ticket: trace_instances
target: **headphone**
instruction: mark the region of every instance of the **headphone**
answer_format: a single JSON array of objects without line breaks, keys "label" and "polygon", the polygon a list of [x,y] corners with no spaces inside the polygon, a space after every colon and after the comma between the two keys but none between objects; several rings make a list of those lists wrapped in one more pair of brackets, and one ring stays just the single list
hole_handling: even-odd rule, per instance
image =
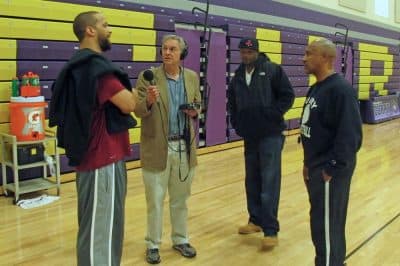
[{"label": "headphone", "polygon": [[[186,40],[179,36],[175,35],[176,36],[180,38],[182,41],[183,39],[184,46],[181,52],[180,56],[180,60],[184,60],[187,56],[189,52],[188,49],[189,48],[187,43]],[[162,57],[162,46],[160,50],[160,54]]]}]

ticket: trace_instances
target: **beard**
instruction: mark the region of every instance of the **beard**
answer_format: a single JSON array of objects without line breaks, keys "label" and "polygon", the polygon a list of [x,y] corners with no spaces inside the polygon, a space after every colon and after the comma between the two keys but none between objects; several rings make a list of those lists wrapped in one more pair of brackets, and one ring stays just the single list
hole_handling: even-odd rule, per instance
[{"label": "beard", "polygon": [[105,52],[111,49],[111,43],[109,39],[107,38],[103,38],[105,39],[100,39],[99,41],[99,45],[100,47],[102,52]]}]

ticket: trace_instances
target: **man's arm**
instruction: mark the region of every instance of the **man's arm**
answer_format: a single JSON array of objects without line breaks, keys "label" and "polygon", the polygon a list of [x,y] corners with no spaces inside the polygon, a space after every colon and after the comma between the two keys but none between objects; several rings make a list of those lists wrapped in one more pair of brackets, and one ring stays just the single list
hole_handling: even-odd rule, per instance
[{"label": "man's arm", "polygon": [[336,131],[333,148],[329,155],[330,159],[324,169],[325,173],[330,176],[335,176],[335,173],[347,167],[349,162],[354,161],[356,154],[360,147],[362,142],[362,123],[359,111],[358,101],[352,87],[348,86],[347,91],[342,90],[334,97],[337,99],[330,99],[336,103],[335,109],[336,127]]},{"label": "man's arm", "polygon": [[128,114],[134,111],[138,100],[138,96],[136,91],[132,91],[132,92],[126,89],[123,89],[110,98],[110,101],[120,109],[122,113]]}]

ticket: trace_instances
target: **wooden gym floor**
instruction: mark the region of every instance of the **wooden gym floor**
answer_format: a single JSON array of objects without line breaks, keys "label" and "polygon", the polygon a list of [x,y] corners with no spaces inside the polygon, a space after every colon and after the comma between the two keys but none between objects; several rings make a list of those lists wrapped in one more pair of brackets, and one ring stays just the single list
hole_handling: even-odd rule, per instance
[{"label": "wooden gym floor", "polygon": [[[197,249],[199,255],[194,259],[184,259],[171,249],[168,206],[165,207],[163,243],[161,249],[162,265],[234,266],[238,265],[265,266],[271,265],[294,266],[313,265],[314,253],[309,231],[309,220],[308,215],[309,205],[301,174],[302,164],[302,150],[296,135],[287,137],[283,157],[283,175],[279,215],[281,226],[279,246],[268,252],[261,252],[259,247],[262,234],[249,235],[245,236],[237,234],[237,227],[247,222],[244,177],[243,148],[239,147],[200,156],[196,176],[192,188],[192,196],[189,201],[189,227],[191,242]],[[400,118],[383,124],[375,125],[364,125],[364,143],[358,157],[358,164],[352,183],[347,223],[347,265],[352,266],[365,266],[369,265],[400,266],[400,202]],[[28,211],[12,205],[12,198],[0,197],[0,265],[76,265],[75,246],[77,228],[75,182],[69,182],[62,185],[60,201]],[[126,227],[122,265],[146,265],[144,258],[144,239],[146,219],[146,209],[140,168],[128,171],[128,192],[126,210]]]}]

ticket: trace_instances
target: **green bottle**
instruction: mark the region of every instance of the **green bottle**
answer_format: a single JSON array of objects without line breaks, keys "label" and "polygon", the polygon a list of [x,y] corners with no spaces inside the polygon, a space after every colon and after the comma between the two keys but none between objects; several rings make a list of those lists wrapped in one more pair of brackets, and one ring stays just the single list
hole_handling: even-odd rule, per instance
[{"label": "green bottle", "polygon": [[16,77],[15,76],[12,80],[11,89],[11,96],[14,97],[18,97],[19,95],[19,79]]}]

